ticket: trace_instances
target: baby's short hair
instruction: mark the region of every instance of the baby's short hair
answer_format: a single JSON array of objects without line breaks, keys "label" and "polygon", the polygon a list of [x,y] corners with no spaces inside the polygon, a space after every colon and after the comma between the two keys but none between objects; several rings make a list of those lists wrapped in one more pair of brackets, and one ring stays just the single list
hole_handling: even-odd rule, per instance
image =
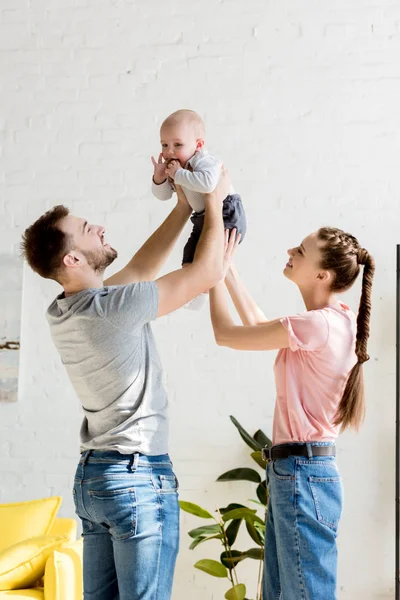
[{"label": "baby's short hair", "polygon": [[186,109],[181,109],[176,111],[167,117],[162,123],[161,128],[165,126],[174,126],[179,124],[183,122],[187,122],[190,126],[194,128],[196,132],[196,137],[203,138],[205,134],[205,127],[203,119],[194,111]]}]

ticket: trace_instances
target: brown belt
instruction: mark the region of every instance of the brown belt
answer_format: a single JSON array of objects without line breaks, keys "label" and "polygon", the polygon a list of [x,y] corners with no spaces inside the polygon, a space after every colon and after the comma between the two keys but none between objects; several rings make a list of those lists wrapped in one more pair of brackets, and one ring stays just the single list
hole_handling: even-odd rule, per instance
[{"label": "brown belt", "polygon": [[265,461],[269,461],[278,459],[287,458],[290,456],[303,456],[309,458],[309,451],[308,446],[309,446],[313,457],[316,456],[336,456],[336,447],[333,445],[329,445],[321,446],[310,443],[310,447],[307,443],[302,444],[283,444],[271,447],[272,448],[265,447],[262,451],[262,456]]}]

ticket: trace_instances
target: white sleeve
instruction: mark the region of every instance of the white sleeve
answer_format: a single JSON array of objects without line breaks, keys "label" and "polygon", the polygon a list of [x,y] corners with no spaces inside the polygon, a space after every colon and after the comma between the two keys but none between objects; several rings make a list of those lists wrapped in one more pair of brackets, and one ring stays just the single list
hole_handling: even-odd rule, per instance
[{"label": "white sleeve", "polygon": [[194,162],[193,168],[193,172],[187,169],[178,169],[175,174],[174,180],[175,184],[183,186],[195,192],[206,193],[212,192],[215,188],[218,182],[220,176],[222,161],[211,155],[207,155]]},{"label": "white sleeve", "polygon": [[168,200],[172,197],[173,191],[173,190],[168,180],[166,180],[162,183],[160,184],[156,184],[152,178],[152,192],[154,196],[160,200]]}]

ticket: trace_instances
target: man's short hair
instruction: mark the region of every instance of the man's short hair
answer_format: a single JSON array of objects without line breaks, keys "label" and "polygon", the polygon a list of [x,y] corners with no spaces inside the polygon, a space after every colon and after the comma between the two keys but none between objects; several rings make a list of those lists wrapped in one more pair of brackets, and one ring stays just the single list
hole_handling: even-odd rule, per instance
[{"label": "man's short hair", "polygon": [[43,215],[34,223],[26,229],[22,237],[21,248],[22,254],[32,269],[44,278],[60,281],[60,275],[63,265],[63,258],[73,247],[73,241],[71,236],[63,232],[58,226],[59,221],[69,214],[69,209],[62,205],[57,205]]}]

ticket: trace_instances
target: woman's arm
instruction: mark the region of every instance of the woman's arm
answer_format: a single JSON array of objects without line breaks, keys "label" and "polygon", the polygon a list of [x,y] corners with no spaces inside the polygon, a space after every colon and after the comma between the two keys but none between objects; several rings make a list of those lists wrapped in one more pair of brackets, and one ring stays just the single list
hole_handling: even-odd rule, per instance
[{"label": "woman's arm", "polygon": [[272,350],[289,347],[289,337],[287,329],[282,325],[279,319],[262,323],[258,325],[240,326],[236,326],[230,316],[226,297],[224,284],[221,282],[210,291],[210,307],[212,324],[216,341],[218,345],[240,350]]},{"label": "woman's arm", "polygon": [[244,326],[254,326],[264,324],[268,321],[265,315],[250,295],[239,275],[233,263],[232,264],[225,277],[225,283],[233,302]]}]

